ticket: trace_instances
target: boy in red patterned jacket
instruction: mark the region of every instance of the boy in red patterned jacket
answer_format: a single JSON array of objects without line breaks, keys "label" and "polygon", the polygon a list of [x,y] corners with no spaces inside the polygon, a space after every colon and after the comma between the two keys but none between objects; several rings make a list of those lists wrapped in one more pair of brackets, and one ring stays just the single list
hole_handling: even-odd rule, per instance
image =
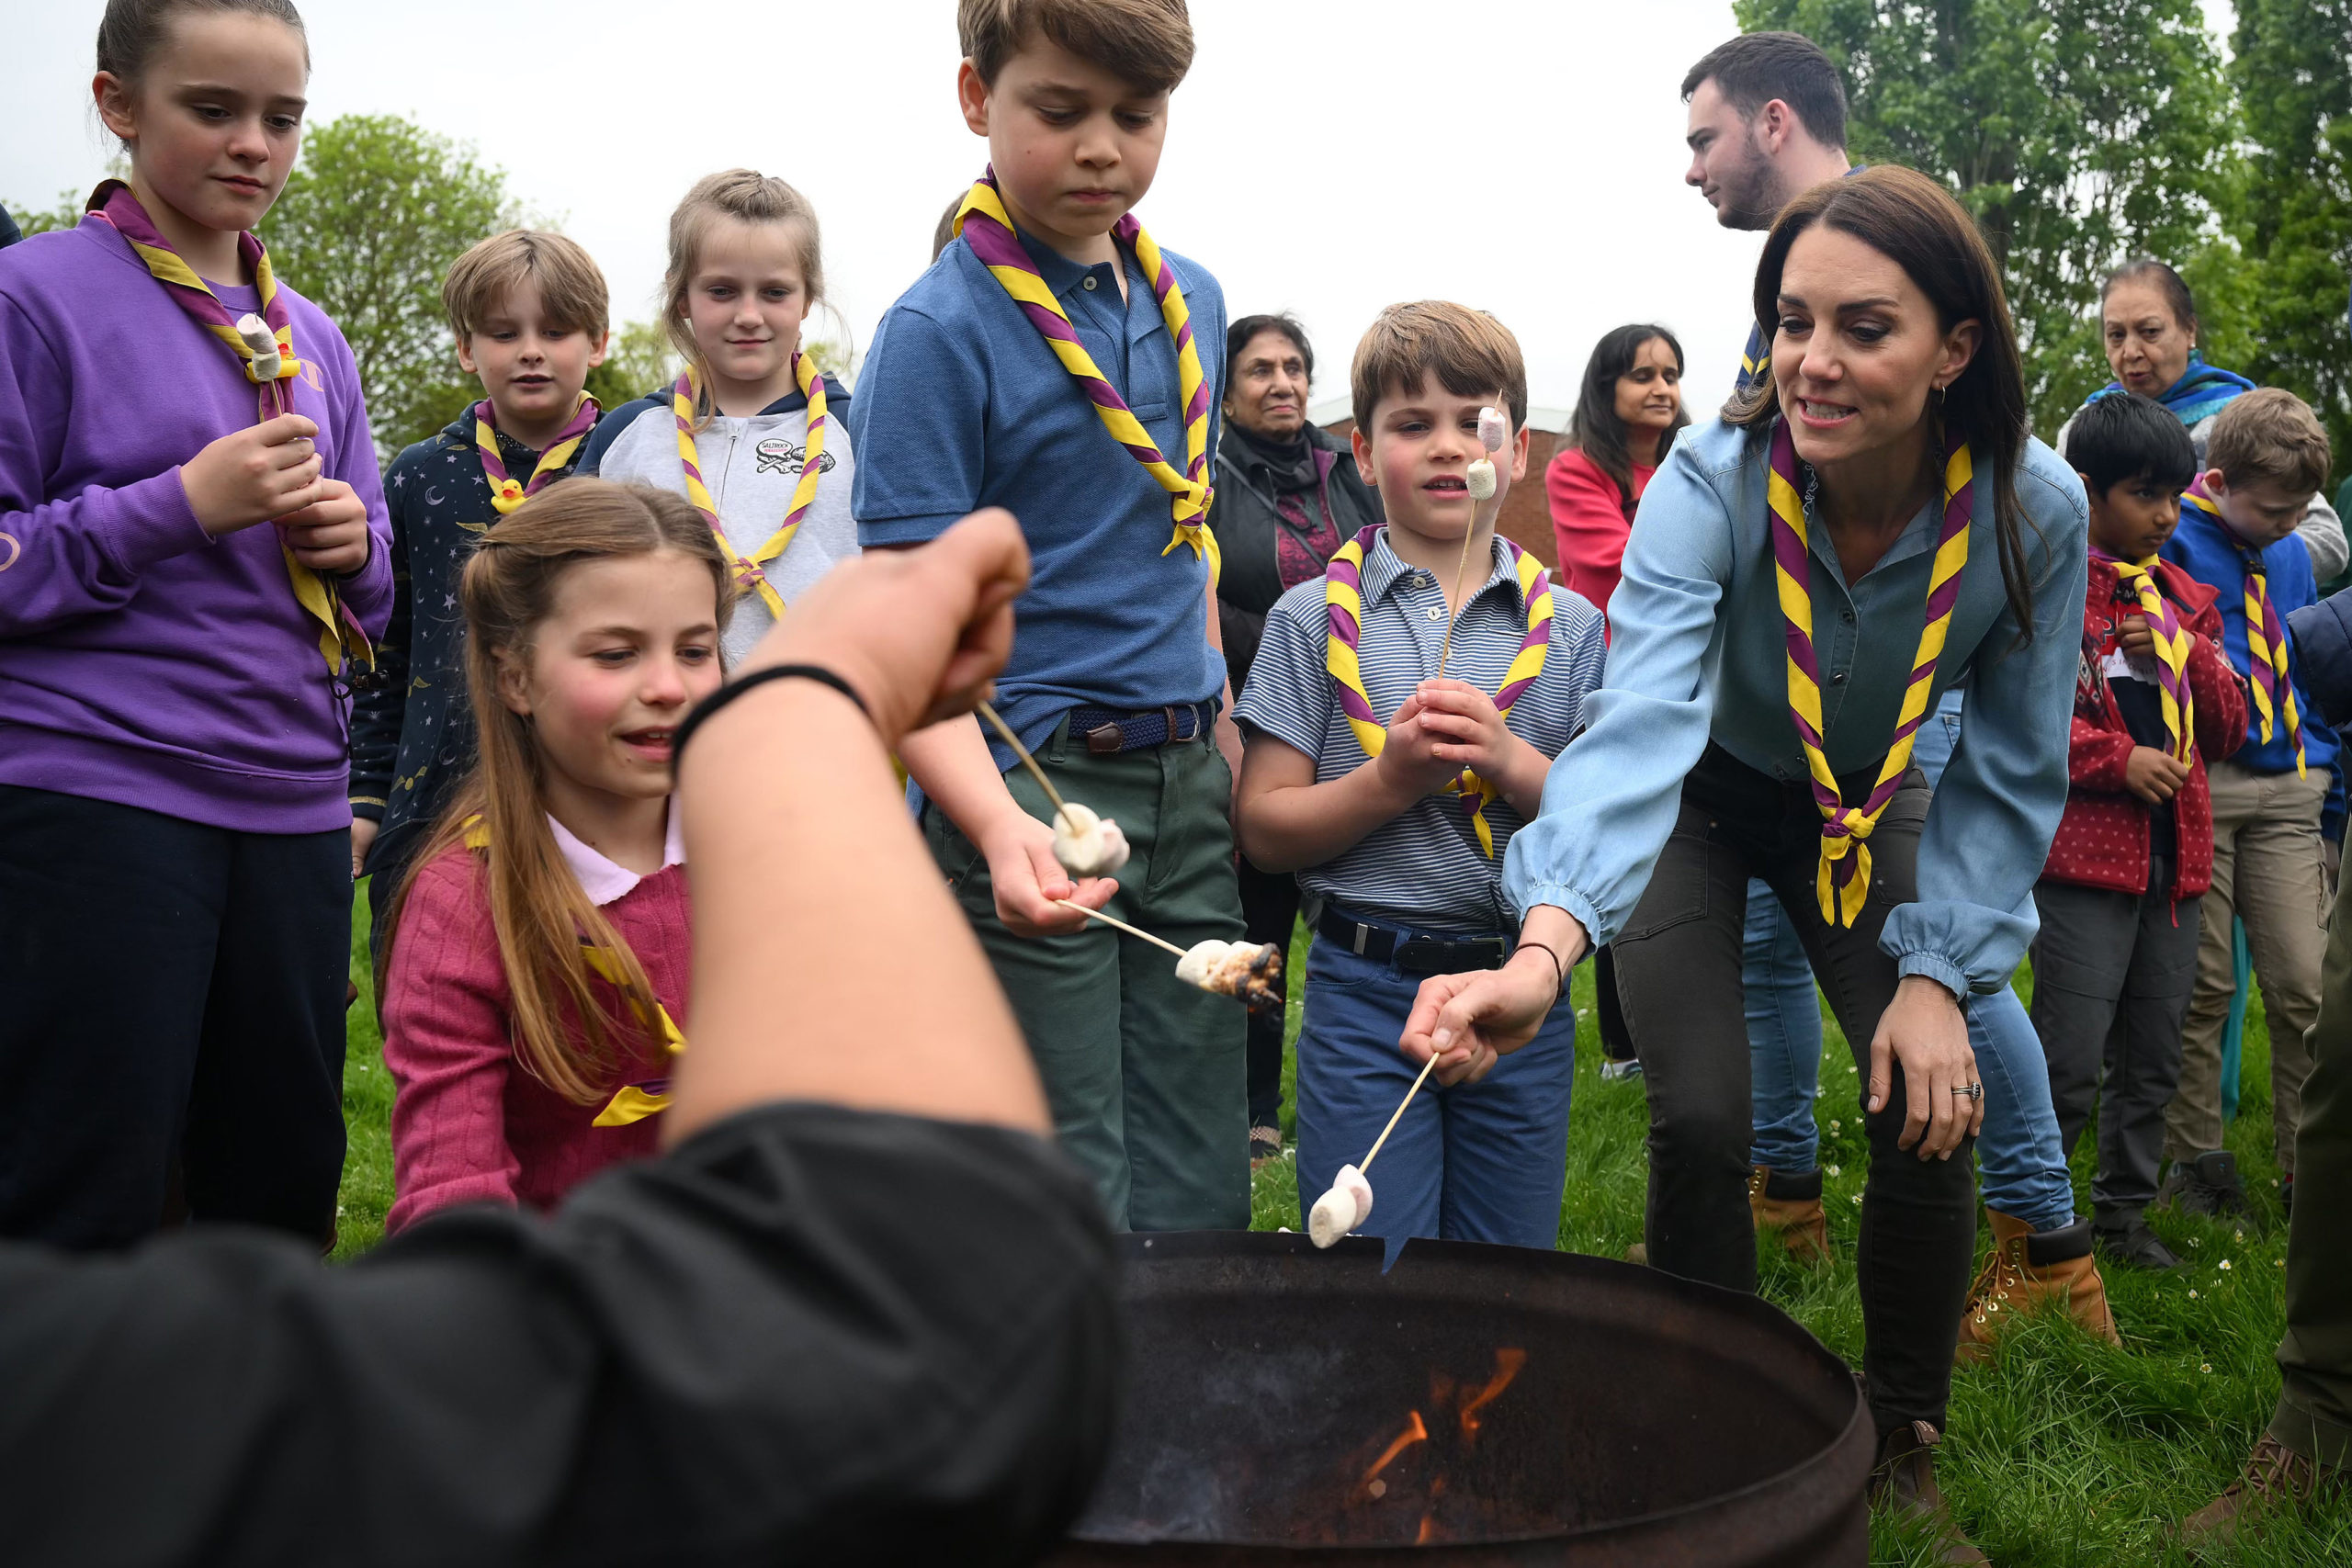
[{"label": "boy in red patterned jacket", "polygon": [[2080,670],[2071,738],[2069,799],[2035,897],[2042,923],[2033,948],[2033,1021],[2045,1047],[2062,1139],[2070,1156],[2097,1101],[2099,1147],[2092,1189],[2094,1233],[2104,1253],[2131,1265],[2168,1269],[2181,1261],[2149,1230],[2142,1215],[2155,1195],[2165,1111],[2179,1078],[2183,1021],[2195,977],[2199,901],[2212,876],[2212,828],[2205,761],[2232,752],[2245,736],[2244,689],[2222,648],[2215,592],[2156,555],[2179,522],[2180,495],[2196,475],[2196,458],[2184,426],[2157,402],[2126,392],[2089,403],[2073,423],[2064,457],[2084,480],[2089,502],[2090,559]]}]

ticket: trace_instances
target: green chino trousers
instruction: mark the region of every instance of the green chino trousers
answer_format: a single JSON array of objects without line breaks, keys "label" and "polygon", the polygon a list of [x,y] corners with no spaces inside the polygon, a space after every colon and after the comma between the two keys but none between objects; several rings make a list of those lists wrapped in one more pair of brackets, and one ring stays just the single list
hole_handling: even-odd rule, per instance
[{"label": "green chino trousers", "polygon": [[2277,1353],[2283,1377],[2280,1398],[2269,1429],[2274,1438],[2307,1459],[2335,1467],[2352,1466],[2352,1245],[2346,1245],[2346,1216],[2352,1213],[2352,908],[2346,902],[2352,877],[2342,879],[2324,965],[2320,1012],[2307,1041],[2314,1063],[2304,1087],[2295,1149],[2295,1197],[2287,1262],[2287,1332]]},{"label": "green chino trousers", "polygon": [[[1240,1002],[1178,981],[1173,955],[1094,920],[1075,933],[1033,940],[1011,933],[997,918],[989,870],[978,847],[934,806],[925,807],[924,838],[989,956],[1036,1061],[1062,1147],[1094,1179],[1113,1226],[1131,1230],[1246,1229],[1250,1222],[1245,1011]],[[1244,933],[1228,811],[1232,773],[1214,745],[1203,739],[1111,755],[1094,755],[1067,735],[1067,720],[1035,756],[1065,798],[1115,819],[1133,849],[1107,912],[1185,948],[1206,939],[1238,941]],[[1015,801],[1043,821],[1052,809],[1035,779],[1018,764],[1005,777]]]}]

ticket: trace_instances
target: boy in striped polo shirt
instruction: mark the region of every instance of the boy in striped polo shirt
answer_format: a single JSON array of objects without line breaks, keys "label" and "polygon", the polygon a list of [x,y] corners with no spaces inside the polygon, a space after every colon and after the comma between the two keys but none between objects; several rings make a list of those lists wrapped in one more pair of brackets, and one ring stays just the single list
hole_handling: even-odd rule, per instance
[{"label": "boy in striped polo shirt", "polygon": [[[1499,877],[1510,836],[1536,809],[1551,762],[1576,729],[1583,696],[1599,684],[1605,655],[1601,616],[1584,598],[1551,583],[1533,558],[1494,533],[1494,519],[1527,462],[1525,367],[1515,337],[1489,315],[1448,302],[1426,301],[1386,310],[1359,344],[1352,370],[1353,451],[1362,477],[1379,490],[1388,519],[1343,547],[1325,578],[1292,588],[1274,606],[1236,714],[1247,738],[1237,827],[1244,853],[1268,871],[1294,870],[1318,908],[1297,1055],[1297,1178],[1302,1195],[1322,1192],[1341,1165],[1361,1160],[1416,1077],[1396,1045],[1424,976],[1513,962],[1554,964],[1540,949],[1514,954]],[[1538,1038],[1475,1085],[1423,1089],[1383,1148],[1376,1208],[1365,1233],[1553,1247],[1556,1240],[1573,1061],[1575,1017],[1564,993]],[[1510,423],[1491,500],[1473,501],[1466,470],[1485,454],[1477,427],[1484,406],[1505,409]]]}]

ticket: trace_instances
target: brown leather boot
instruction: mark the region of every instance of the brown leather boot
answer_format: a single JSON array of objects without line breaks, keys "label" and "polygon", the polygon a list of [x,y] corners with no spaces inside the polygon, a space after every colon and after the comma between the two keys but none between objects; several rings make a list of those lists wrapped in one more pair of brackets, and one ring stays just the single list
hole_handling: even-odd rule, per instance
[{"label": "brown leather boot", "polygon": [[1990,1560],[1970,1542],[1951,1514],[1937,1484],[1932,1450],[1942,1440],[1938,1429],[1926,1421],[1914,1421],[1889,1433],[1882,1439],[1870,1486],[1870,1505],[1893,1516],[1896,1520],[1932,1531],[1937,1551],[1931,1562],[1952,1568],[1990,1568]]},{"label": "brown leather boot", "polygon": [[2259,1530],[2261,1515],[2273,1510],[2292,1510],[2321,1497],[2342,1498],[2352,1486],[2344,1471],[2307,1460],[2267,1435],[2258,1440],[2242,1476],[2211,1503],[2182,1522],[2180,1542],[2191,1559],[2203,1559],[2207,1554],[2231,1551]]},{"label": "brown leather boot", "polygon": [[2052,1301],[2063,1302],[2069,1315],[2088,1333],[2119,1347],[2121,1343],[2092,1251],[2092,1226],[2086,1220],[2041,1234],[2030,1231],[2025,1222],[1987,1208],[1996,1244],[1973,1283],[1959,1331],[1954,1360],[1961,1365],[1981,1365],[1989,1360],[1996,1335],[2016,1315]]},{"label": "brown leather boot", "polygon": [[1815,1267],[1828,1264],[1832,1258],[1821,1198],[1822,1178],[1819,1169],[1801,1174],[1778,1171],[1763,1166],[1753,1167],[1748,1190],[1753,1224],[1758,1231],[1778,1231],[1789,1253],[1799,1261]]}]

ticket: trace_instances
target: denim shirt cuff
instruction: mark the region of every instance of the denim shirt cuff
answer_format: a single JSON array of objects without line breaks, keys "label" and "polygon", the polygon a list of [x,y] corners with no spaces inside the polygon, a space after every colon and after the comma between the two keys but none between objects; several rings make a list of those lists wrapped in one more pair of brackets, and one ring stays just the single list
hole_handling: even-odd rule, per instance
[{"label": "denim shirt cuff", "polygon": [[1562,883],[1538,882],[1528,885],[1517,905],[1518,920],[1523,924],[1529,911],[1541,905],[1563,908],[1578,921],[1585,931],[1589,950],[1603,946],[1604,940],[1600,933],[1600,918],[1596,902],[1586,895]]},{"label": "denim shirt cuff", "polygon": [[1935,981],[1951,992],[1956,1000],[1965,1003],[1972,991],[1965,970],[1939,955],[1925,953],[1913,953],[1901,955],[1898,960],[1898,975],[1904,976],[1921,976]]}]

